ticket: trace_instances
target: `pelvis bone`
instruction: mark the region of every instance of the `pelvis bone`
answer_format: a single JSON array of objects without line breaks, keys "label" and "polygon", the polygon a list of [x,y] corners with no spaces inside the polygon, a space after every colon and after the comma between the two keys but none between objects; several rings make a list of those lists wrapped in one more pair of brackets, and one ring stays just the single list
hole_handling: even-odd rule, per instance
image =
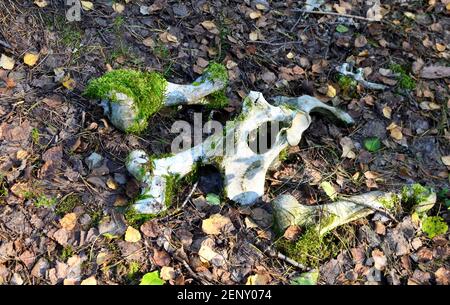
[{"label": "pelvis bone", "polygon": [[[170,190],[174,181],[187,175],[195,168],[196,163],[212,164],[221,169],[224,174],[225,192],[228,198],[243,205],[249,205],[254,203],[263,195],[266,172],[282,150],[290,146],[298,145],[305,130],[310,126],[311,120],[310,112],[320,112],[331,116],[347,124],[352,124],[353,120],[348,114],[334,107],[328,106],[312,96],[303,96],[295,98],[283,97],[274,97],[274,105],[269,104],[261,93],[252,91],[244,100],[242,112],[238,118],[231,122],[223,133],[214,134],[198,145],[169,157],[156,159],[152,159],[142,150],[132,151],[127,159],[126,166],[129,172],[144,185],[141,195],[135,203],[134,207],[139,213],[156,214],[165,210],[170,202]],[[249,145],[249,138],[257,128],[269,122],[282,125],[274,137],[274,142],[270,149],[261,153],[254,152]]]}]

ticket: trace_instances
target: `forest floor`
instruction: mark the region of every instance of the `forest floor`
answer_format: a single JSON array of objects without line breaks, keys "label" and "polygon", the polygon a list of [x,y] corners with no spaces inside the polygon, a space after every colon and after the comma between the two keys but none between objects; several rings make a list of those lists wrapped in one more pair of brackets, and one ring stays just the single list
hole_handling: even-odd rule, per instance
[{"label": "forest floor", "polygon": [[[437,202],[429,215],[438,215],[449,223],[449,192],[450,22],[450,2],[446,0],[414,1],[382,1],[381,11],[374,1],[326,1],[320,8],[335,14],[303,13],[304,1],[175,1],[167,0],[145,1],[95,1],[92,9],[85,0],[80,22],[67,22],[66,8],[59,1],[5,0],[0,2],[0,187],[0,284],[139,284],[143,275],[153,271],[168,284],[287,284],[300,281],[297,276],[308,270],[319,270],[318,284],[450,284],[449,232],[430,238],[411,214],[403,213],[394,221],[377,213],[332,231],[324,240],[311,240],[314,252],[306,252],[298,242],[303,235],[302,228],[292,227],[282,236],[273,231],[271,200],[280,194],[289,193],[305,204],[323,204],[331,201],[320,185],[328,181],[339,195],[359,194],[373,190],[399,191],[406,185],[419,183],[437,192]],[[153,154],[168,153],[174,134],[169,131],[175,120],[193,121],[194,112],[224,122],[239,114],[243,99],[251,90],[260,91],[267,97],[313,95],[348,112],[357,121],[353,127],[341,127],[317,114],[298,146],[290,148],[288,156],[276,170],[268,173],[264,197],[254,206],[242,207],[223,199],[220,205],[212,205],[207,195],[219,192],[220,182],[213,168],[200,169],[200,182],[189,197],[194,183],[180,183],[168,214],[145,222],[125,217],[125,210],[139,192],[139,184],[127,174],[124,161],[129,151],[139,148]],[[158,71],[175,83],[190,83],[201,74],[209,61],[219,61],[227,67],[230,80],[227,92],[230,106],[214,111],[199,106],[164,109],[151,118],[148,129],[140,136],[122,133],[110,124],[96,101],[84,98],[82,94],[87,82],[111,69],[125,68]],[[387,91],[372,91],[339,78],[335,68],[347,61],[363,69],[368,80],[388,85]],[[226,224],[218,235],[206,234],[202,229],[203,220],[219,212]],[[369,137],[382,147],[373,150],[363,143]],[[306,270],[278,256],[277,252],[305,265]],[[93,152],[103,157],[99,162],[86,162]],[[180,211],[173,213],[187,198],[186,206]],[[344,13],[364,18],[343,17]]]}]

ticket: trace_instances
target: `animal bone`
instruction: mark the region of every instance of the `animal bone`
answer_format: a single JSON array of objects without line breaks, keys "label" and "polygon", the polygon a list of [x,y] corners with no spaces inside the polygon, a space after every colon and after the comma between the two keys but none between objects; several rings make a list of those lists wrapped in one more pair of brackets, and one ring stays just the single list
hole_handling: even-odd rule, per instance
[{"label": "animal bone", "polygon": [[[266,172],[283,149],[299,144],[303,131],[307,129],[311,122],[310,112],[322,112],[329,114],[348,124],[352,124],[353,120],[348,114],[336,108],[327,105],[312,96],[302,96],[297,98],[281,97],[275,97],[275,105],[271,105],[266,101],[261,93],[251,91],[244,101],[242,111],[239,117],[227,125],[225,133],[217,133],[207,138],[204,142],[170,157],[151,160],[149,156],[142,150],[131,151],[126,163],[127,169],[136,179],[146,185],[142,190],[140,199],[136,201],[134,207],[139,213],[150,214],[156,214],[165,210],[168,199],[168,190],[175,179],[183,177],[192,171],[197,162],[213,164],[220,168],[224,173],[225,192],[228,198],[246,206],[252,204],[263,195]],[[258,154],[252,150],[248,143],[249,137],[257,128],[268,122],[278,122],[284,126],[276,134],[274,143],[270,149],[263,153]],[[222,152],[225,145],[226,151],[223,156]]]},{"label": "animal bone", "polygon": [[343,75],[351,77],[361,84],[363,87],[374,90],[384,90],[388,87],[386,86],[381,84],[370,82],[364,79],[364,73],[362,68],[357,68],[356,73],[352,72],[352,66],[347,63],[345,63],[335,69]]},{"label": "animal bone", "polygon": [[[307,226],[316,226],[320,235],[322,235],[341,225],[367,216],[377,211],[389,213],[395,211],[396,207],[394,203],[398,203],[402,200],[407,200],[401,196],[413,196],[407,192],[402,192],[402,195],[388,192],[375,191],[367,193],[348,197],[332,203],[312,206],[300,204],[294,197],[288,194],[279,196],[272,201],[274,211],[275,219],[279,229],[283,230],[292,225]],[[425,213],[432,208],[436,201],[436,193],[429,191],[417,204],[414,210],[419,213]]]},{"label": "animal bone", "polygon": [[100,105],[103,107],[105,115],[109,118],[113,125],[122,131],[139,133],[146,128],[148,118],[161,108],[178,105],[207,104],[213,106],[221,107],[225,106],[217,102],[215,106],[206,97],[225,88],[227,84],[227,73],[225,67],[219,64],[211,63],[202,75],[191,84],[185,85],[174,84],[165,80],[163,76],[156,72],[144,72],[125,70],[114,70],[106,73],[102,77],[92,80],[87,87],[85,95],[89,97],[101,99]]}]

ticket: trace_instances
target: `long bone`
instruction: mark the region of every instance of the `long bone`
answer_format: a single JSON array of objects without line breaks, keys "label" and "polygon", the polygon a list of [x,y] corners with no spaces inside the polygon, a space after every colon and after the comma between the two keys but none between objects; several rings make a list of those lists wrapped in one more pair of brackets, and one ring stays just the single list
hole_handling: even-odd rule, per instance
[{"label": "long bone", "polygon": [[352,71],[352,67],[349,63],[345,63],[340,66],[336,67],[336,70],[341,74],[345,76],[351,77],[365,88],[375,90],[384,90],[389,87],[384,85],[376,83],[370,82],[364,79],[364,73],[362,68],[360,68],[356,69],[356,73]]},{"label": "long bone", "polygon": [[109,119],[114,126],[123,131],[138,133],[145,129],[147,125],[148,118],[161,108],[178,105],[190,105],[199,104],[203,105],[207,104],[218,107],[225,106],[215,101],[215,104],[206,98],[210,95],[218,92],[224,89],[227,84],[227,73],[225,68],[221,65],[213,62],[198,79],[191,84],[182,85],[173,83],[166,81],[163,76],[156,72],[144,72],[128,70],[114,70],[106,73],[99,78],[92,80],[88,85],[85,92],[86,96],[93,98],[101,99],[100,105],[104,108],[104,113]]},{"label": "long bone", "polygon": [[[343,224],[365,217],[377,211],[389,213],[395,213],[396,207],[395,203],[398,204],[403,200],[410,200],[413,196],[411,193],[405,192],[398,194],[391,192],[374,191],[363,194],[347,197],[331,203],[312,206],[301,204],[292,196],[288,194],[281,195],[274,199],[272,203],[276,223],[279,229],[283,230],[292,225],[297,225],[307,227],[314,226],[318,229],[320,236]],[[436,192],[428,191],[421,196],[420,202],[417,202],[413,210],[419,213],[425,213],[432,208],[436,201]]]},{"label": "long bone", "polygon": [[[200,144],[167,158],[152,159],[142,150],[131,151],[126,163],[127,169],[136,179],[144,184],[141,194],[141,198],[136,201],[134,207],[139,213],[156,214],[165,210],[169,200],[168,193],[175,178],[182,178],[193,170],[197,162],[213,164],[220,168],[224,173],[225,192],[228,198],[243,205],[251,205],[263,195],[266,172],[282,150],[288,147],[299,144],[303,131],[307,129],[311,122],[310,112],[317,111],[332,115],[347,124],[352,124],[353,120],[348,114],[336,108],[326,105],[314,97],[306,96],[295,98],[279,97],[275,98],[276,106],[270,104],[266,101],[261,93],[252,91],[244,100],[242,111],[239,117],[226,126],[225,134],[214,134]],[[270,149],[263,153],[258,154],[251,149],[248,142],[251,132],[267,122],[279,122],[287,127],[282,127],[276,135],[274,143]],[[224,145],[226,151],[222,158],[220,158]],[[234,145],[229,145],[230,141]]]}]

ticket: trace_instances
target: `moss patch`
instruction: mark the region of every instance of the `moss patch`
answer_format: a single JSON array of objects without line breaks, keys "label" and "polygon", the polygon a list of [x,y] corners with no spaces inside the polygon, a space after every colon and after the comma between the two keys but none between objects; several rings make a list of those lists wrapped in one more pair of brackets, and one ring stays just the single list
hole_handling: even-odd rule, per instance
[{"label": "moss patch", "polygon": [[448,227],[448,226],[442,217],[438,216],[429,216],[424,219],[422,223],[422,230],[427,234],[429,238],[433,238],[436,236],[447,233]]},{"label": "moss patch", "polygon": [[398,85],[401,89],[410,90],[414,90],[416,86],[416,82],[415,81],[410,75],[405,68],[398,64],[391,64],[389,68],[395,73],[399,74],[398,79]]},{"label": "moss patch", "polygon": [[355,94],[357,86],[357,81],[352,78],[352,77],[344,75],[339,75],[338,78],[338,84],[344,95],[348,96],[352,96]]},{"label": "moss patch", "polygon": [[59,215],[62,216],[73,211],[74,208],[79,205],[82,204],[82,200],[79,196],[75,194],[71,194],[65,198],[57,204],[55,212]]},{"label": "moss patch", "polygon": [[118,102],[115,93],[122,93],[133,99],[137,110],[138,115],[135,119],[135,123],[125,132],[136,133],[140,133],[147,127],[147,119],[161,108],[163,104],[167,83],[165,79],[160,73],[154,72],[145,72],[130,70],[125,70],[121,69],[111,71],[96,79],[90,81],[84,93],[84,95],[90,98],[102,99],[106,99],[112,102]]},{"label": "moss patch", "polygon": [[208,102],[205,106],[209,109],[220,109],[225,107],[229,104],[229,100],[227,96],[226,95],[225,90],[222,90],[215,92],[206,97],[206,98]]},{"label": "moss patch", "polygon": [[220,64],[216,62],[210,62],[207,68],[205,69],[203,74],[205,75],[207,79],[211,81],[215,81],[219,80],[224,82],[227,83],[228,81],[228,75],[227,70],[224,65]]},{"label": "moss patch", "polygon": [[296,242],[291,242],[283,238],[276,242],[277,249],[285,255],[306,266],[318,267],[321,262],[325,261],[331,257],[334,257],[340,251],[339,243],[334,239],[332,234],[325,234],[324,236],[320,236],[318,230],[314,227],[310,227],[304,232]]}]

